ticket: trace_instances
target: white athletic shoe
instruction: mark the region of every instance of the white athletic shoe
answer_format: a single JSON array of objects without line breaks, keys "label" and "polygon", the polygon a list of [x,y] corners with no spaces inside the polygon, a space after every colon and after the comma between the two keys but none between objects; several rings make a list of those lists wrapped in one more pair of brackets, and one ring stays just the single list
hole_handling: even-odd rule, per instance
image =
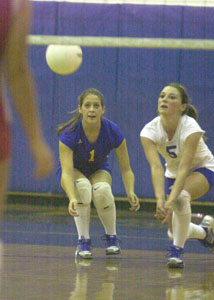
[{"label": "white athletic shoe", "polygon": [[120,241],[117,237],[116,235],[111,235],[105,234],[102,238],[106,243],[106,249],[105,251],[106,255],[116,255],[121,253],[120,244],[119,246]]},{"label": "white athletic shoe", "polygon": [[184,254],[184,249],[180,247],[174,246],[176,245],[171,245],[168,251],[169,251],[168,256],[167,266],[170,268],[184,268],[184,263],[182,257],[183,252]]},{"label": "white athletic shoe", "polygon": [[214,218],[212,216],[206,215],[203,219],[200,225],[205,231],[207,235],[206,235],[205,239],[201,240],[202,239],[198,239],[201,244],[205,247],[208,247],[213,253],[214,251]]},{"label": "white athletic shoe", "polygon": [[75,253],[75,257],[78,258],[90,259],[92,258],[91,245],[91,239],[86,239],[82,236],[80,240],[78,240],[78,243],[77,248]]}]

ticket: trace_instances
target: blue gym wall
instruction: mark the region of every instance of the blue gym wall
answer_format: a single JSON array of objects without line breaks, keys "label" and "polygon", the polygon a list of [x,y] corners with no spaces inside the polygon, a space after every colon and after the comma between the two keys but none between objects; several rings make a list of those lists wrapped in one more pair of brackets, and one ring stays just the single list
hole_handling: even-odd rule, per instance
[{"label": "blue gym wall", "polygon": [[[141,147],[139,135],[142,127],[149,121],[156,116],[157,100],[158,95],[163,86],[171,82],[179,82],[187,87],[193,104],[198,108],[201,126],[205,129],[210,149],[214,152],[213,122],[214,110],[213,100],[214,96],[214,51],[169,50],[153,49],[97,48],[83,48],[83,63],[77,72],[68,76],[61,76],[53,73],[48,67],[45,60],[46,46],[29,46],[29,58],[37,85],[40,104],[41,116],[46,138],[50,144],[58,161],[58,141],[56,135],[56,129],[58,124],[68,120],[70,116],[68,112],[76,109],[78,96],[85,88],[94,87],[98,89],[104,94],[107,111],[106,116],[118,124],[125,133],[132,167],[136,177],[136,192],[138,196],[152,198],[153,194],[149,168]],[[214,8],[174,6],[85,4],[50,2],[33,2],[34,13],[31,34],[47,35],[100,36],[145,37],[214,39]],[[45,181],[35,181],[32,174],[33,163],[23,138],[23,132],[17,125],[19,121],[15,114],[13,123],[14,144],[10,190],[15,191],[61,193],[55,174]],[[113,174],[113,191],[116,196],[124,196],[125,193],[115,155],[111,154],[110,163]],[[214,193],[214,189],[206,196],[206,200],[212,200]]]}]

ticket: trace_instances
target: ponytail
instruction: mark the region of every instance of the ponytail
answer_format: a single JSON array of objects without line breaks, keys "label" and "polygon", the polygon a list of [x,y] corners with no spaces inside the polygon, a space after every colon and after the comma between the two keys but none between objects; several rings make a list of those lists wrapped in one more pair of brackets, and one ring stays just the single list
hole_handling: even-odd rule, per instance
[{"label": "ponytail", "polygon": [[185,114],[193,118],[197,121],[198,121],[198,112],[194,105],[188,104],[187,103],[187,107],[183,114]]},{"label": "ponytail", "polygon": [[74,117],[65,123],[61,124],[58,126],[57,135],[58,137],[67,127],[71,126],[69,130],[69,131],[73,131],[76,127],[78,122],[81,118],[81,114],[76,110],[75,110],[71,112],[71,114],[76,112],[77,113],[73,116]]},{"label": "ponytail", "polygon": [[[198,121],[198,112],[194,105],[188,104],[187,103],[187,107],[183,114],[185,114],[193,118],[197,121]],[[207,138],[204,134],[202,137],[205,143],[207,140]]]}]

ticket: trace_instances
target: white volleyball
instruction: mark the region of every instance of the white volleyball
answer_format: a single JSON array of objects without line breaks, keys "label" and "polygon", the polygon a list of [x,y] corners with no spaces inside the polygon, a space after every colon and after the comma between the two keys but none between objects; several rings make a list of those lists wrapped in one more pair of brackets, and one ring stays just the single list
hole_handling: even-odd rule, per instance
[{"label": "white volleyball", "polygon": [[47,63],[51,70],[58,74],[63,75],[71,74],[72,73],[76,71],[80,66],[82,62],[82,51],[80,47],[76,45],[49,45],[46,50],[46,59]]}]

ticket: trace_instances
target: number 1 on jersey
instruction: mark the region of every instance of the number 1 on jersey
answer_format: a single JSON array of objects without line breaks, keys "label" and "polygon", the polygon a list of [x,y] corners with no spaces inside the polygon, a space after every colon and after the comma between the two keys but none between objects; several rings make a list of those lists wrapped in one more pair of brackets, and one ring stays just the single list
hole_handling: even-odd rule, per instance
[{"label": "number 1 on jersey", "polygon": [[93,151],[90,151],[90,155],[91,155],[89,159],[89,162],[94,162],[94,158],[95,150],[91,150]]}]

